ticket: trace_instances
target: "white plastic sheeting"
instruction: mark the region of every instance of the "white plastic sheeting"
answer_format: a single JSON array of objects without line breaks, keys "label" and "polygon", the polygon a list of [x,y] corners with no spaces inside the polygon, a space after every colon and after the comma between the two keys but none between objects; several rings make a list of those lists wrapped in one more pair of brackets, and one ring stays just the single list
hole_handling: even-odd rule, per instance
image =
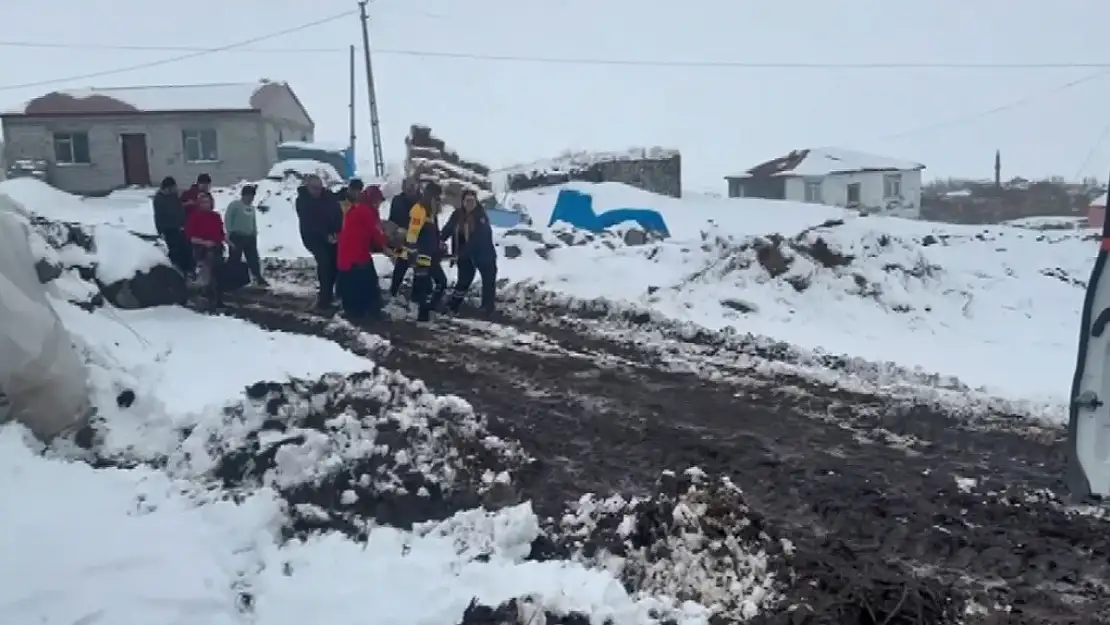
[{"label": "white plastic sheeting", "polygon": [[39,282],[35,267],[35,258],[30,247],[28,226],[11,210],[14,206],[10,198],[0,194],[0,423],[12,420],[22,423],[39,437],[47,438],[81,426],[90,412],[87,372],[71,341],[70,336],[48,300],[44,286]]}]

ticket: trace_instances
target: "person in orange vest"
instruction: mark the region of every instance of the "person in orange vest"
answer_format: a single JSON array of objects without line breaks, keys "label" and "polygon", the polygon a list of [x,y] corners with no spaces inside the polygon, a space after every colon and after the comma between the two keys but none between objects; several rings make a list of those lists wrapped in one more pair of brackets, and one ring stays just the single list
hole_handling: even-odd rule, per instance
[{"label": "person in orange vest", "polygon": [[439,307],[447,286],[447,278],[441,266],[445,251],[438,223],[438,219],[442,198],[442,189],[436,182],[427,182],[422,193],[420,201],[411,208],[409,221],[406,232],[406,258],[414,271],[412,294],[412,298],[418,307],[418,321],[424,322],[430,320],[431,312]]}]

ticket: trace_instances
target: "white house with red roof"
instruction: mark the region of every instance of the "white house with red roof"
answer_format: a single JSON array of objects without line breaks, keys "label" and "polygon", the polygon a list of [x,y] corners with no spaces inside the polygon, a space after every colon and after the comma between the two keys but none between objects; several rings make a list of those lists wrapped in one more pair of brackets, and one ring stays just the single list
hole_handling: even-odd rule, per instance
[{"label": "white house with red roof", "polygon": [[825,147],[821,148],[797,150],[755,166],[741,173],[726,176],[729,197],[743,197],[783,200],[832,205],[918,219],[920,215],[923,164],[915,162],[873,155],[841,148]]}]

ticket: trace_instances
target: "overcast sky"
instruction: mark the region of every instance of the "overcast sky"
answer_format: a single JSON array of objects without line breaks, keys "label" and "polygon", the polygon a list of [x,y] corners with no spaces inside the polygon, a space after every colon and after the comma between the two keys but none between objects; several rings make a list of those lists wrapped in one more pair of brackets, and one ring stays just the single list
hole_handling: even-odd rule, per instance
[{"label": "overcast sky", "polygon": [[[924,162],[927,176],[990,176],[995,148],[1001,149],[1005,176],[1105,176],[1110,167],[1110,69],[1068,67],[1049,69],[894,69],[687,67],[563,64],[423,57],[396,51],[461,53],[490,56],[759,63],[1110,63],[1110,3],[1106,0],[930,0],[923,2],[872,0],[751,2],[724,0],[375,0],[370,6],[374,59],[387,160],[401,159],[408,124],[425,123],[462,154],[498,166],[550,156],[568,149],[615,150],[638,144],[681,148],[688,185],[723,188],[720,177],[796,148],[833,145]],[[113,69],[183,54],[174,51],[0,48],[0,106],[7,108],[54,89],[96,86],[243,81],[264,77],[289,81],[317,122],[317,138],[345,142],[347,134],[347,44],[360,42],[357,17],[352,17],[253,45],[257,48],[335,48],[319,52],[224,52],[152,68],[34,88],[8,89],[11,85]],[[0,2],[1,39],[62,44],[217,47],[295,26],[356,7],[354,0],[162,0]],[[360,157],[370,154],[365,92],[358,92]],[[1066,89],[1062,85],[1096,76]]]}]

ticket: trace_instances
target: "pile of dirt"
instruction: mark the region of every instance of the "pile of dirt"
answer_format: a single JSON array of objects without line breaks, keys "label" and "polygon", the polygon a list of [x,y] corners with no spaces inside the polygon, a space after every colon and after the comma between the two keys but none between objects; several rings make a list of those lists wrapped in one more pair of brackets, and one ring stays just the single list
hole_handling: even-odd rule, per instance
[{"label": "pile of dirt", "polygon": [[461,399],[434,395],[420,382],[381,368],[368,372],[281,383],[260,382],[247,389],[248,401],[228,409],[222,424],[188,432],[184,447],[192,448],[187,439],[203,442],[208,456],[215,461],[210,473],[231,490],[271,485],[290,503],[292,535],[334,530],[363,539],[372,523],[410,529],[414,523],[445,519],[458,511],[483,506],[491,510],[519,502],[512,476],[515,469],[530,461],[517,445],[489,434],[483,418]]},{"label": "pile of dirt", "polygon": [[[512,599],[495,606],[491,606],[481,603],[475,598],[465,611],[459,625],[596,625],[589,615],[578,613],[562,615],[538,607],[531,598]],[[611,625],[611,621],[606,621],[603,625]]]},{"label": "pile of dirt", "polygon": [[651,597],[664,602],[656,616],[663,622],[675,622],[684,602],[692,601],[707,608],[710,623],[755,623],[761,625],[837,625],[848,623],[955,625],[961,623],[970,595],[935,577],[918,575],[909,567],[873,550],[854,548],[844,543],[828,544],[808,533],[782,528],[748,506],[744,492],[727,477],[711,478],[697,468],[679,474],[665,471],[653,496],[627,499],[617,496],[601,499],[587,495],[571,506],[563,517],[549,521],[546,533],[533,543],[532,560],[568,559],[615,571],[629,593],[638,598]]},{"label": "pile of dirt", "polygon": [[746,504],[742,491],[727,478],[709,479],[700,469],[689,469],[682,473],[664,472],[652,496],[627,499],[617,494],[600,500],[588,494],[573,504],[561,518],[551,521],[546,535],[533,543],[533,559],[570,559],[601,568],[619,567],[618,576],[628,592],[638,597],[669,598],[677,610],[683,601],[692,601],[709,608],[719,622],[742,622],[784,601],[774,568],[782,569],[793,549],[791,542],[768,535],[765,519]]}]

